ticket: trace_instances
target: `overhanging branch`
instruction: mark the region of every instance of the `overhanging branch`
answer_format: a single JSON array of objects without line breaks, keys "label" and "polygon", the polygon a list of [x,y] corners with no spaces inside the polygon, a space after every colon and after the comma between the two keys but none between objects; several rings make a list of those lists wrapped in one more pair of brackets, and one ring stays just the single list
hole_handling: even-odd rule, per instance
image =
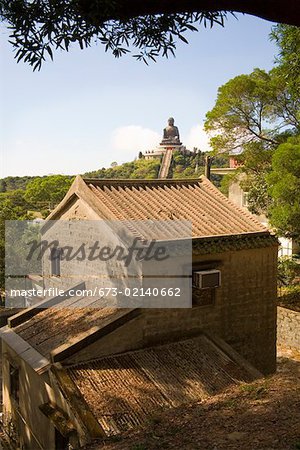
[{"label": "overhanging branch", "polygon": [[[110,14],[110,19],[125,20],[139,16],[162,14],[172,14],[190,12],[196,12],[231,11],[253,15],[270,21],[300,26],[300,15],[299,0],[273,1],[275,0],[216,0],[213,2],[210,0],[146,0],[142,1],[138,0],[116,0],[113,7],[114,12]],[[78,6],[81,13],[92,22],[101,20],[102,12],[100,6],[103,0],[97,0],[93,1],[87,0],[78,0]]]}]

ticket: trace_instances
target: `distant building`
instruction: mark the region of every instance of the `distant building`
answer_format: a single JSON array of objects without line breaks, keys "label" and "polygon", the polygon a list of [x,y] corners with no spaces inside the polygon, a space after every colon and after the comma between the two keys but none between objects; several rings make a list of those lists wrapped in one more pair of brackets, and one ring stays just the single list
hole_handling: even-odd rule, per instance
[{"label": "distant building", "polygon": [[[82,220],[186,220],[192,223],[192,308],[92,308],[87,298],[70,298],[67,290],[65,299],[53,298],[44,300],[43,309],[32,307],[10,318],[8,326],[1,329],[3,353],[3,418],[16,440],[15,447],[32,450],[79,448],[97,437],[119,433],[134,427],[162,409],[197,400],[221,391],[236,380],[248,381],[260,375],[274,372],[276,367],[276,290],[277,239],[248,212],[227,199],[204,177],[191,180],[85,180],[78,176],[63,201],[48,218],[57,221]],[[64,264],[55,266],[48,282],[60,286],[64,285]],[[165,228],[156,237],[162,241],[168,239],[178,243],[178,238],[169,236]],[[83,236],[74,236],[74,243],[81,240]],[[75,309],[68,308],[70,302],[74,303]]]}]

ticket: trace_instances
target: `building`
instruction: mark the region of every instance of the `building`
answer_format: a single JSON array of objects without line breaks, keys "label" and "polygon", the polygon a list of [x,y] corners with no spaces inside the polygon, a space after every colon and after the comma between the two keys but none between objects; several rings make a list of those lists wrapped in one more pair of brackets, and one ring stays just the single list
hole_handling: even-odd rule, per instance
[{"label": "building", "polygon": [[[91,299],[70,297],[67,290],[64,299],[58,298],[45,299],[41,308],[31,307],[10,318],[8,326],[1,329],[3,348],[3,378],[4,418],[20,448],[49,450],[80,447],[94,438],[122,432],[140,424],[151,414],[219,392],[235,380],[251,380],[261,374],[270,374],[276,370],[276,288],[277,240],[251,214],[235,205],[224,196],[204,177],[191,180],[85,180],[78,176],[64,199],[52,213],[48,220],[67,221],[76,219],[125,221],[142,220],[186,220],[192,223],[192,304],[190,308],[120,308],[112,306],[104,308],[91,307]],[[218,274],[213,283],[204,287],[199,275]],[[50,278],[54,284],[62,283],[63,265]],[[162,229],[160,239],[166,239],[167,229]],[[175,244],[179,239],[174,235]]]}]

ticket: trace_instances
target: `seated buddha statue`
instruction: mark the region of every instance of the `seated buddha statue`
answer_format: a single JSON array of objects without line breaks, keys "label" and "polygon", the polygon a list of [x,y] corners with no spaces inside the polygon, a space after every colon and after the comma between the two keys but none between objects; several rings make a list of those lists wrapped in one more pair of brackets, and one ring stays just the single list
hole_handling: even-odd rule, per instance
[{"label": "seated buddha statue", "polygon": [[168,124],[166,128],[164,128],[163,133],[163,135],[162,144],[171,143],[180,144],[180,140],[178,128],[175,126],[174,125],[174,120],[172,117],[168,119]]}]

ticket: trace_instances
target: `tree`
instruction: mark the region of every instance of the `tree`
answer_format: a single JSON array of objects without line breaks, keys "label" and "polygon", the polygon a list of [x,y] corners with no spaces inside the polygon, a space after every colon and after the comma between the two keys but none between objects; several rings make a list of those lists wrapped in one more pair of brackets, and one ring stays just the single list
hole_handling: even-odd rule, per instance
[{"label": "tree", "polygon": [[289,26],[282,24],[278,24],[272,28],[271,35],[270,34],[271,40],[275,41],[279,49],[279,53],[276,59],[276,63],[282,77],[285,81],[291,94],[299,99],[300,95],[300,28]]},{"label": "tree", "polygon": [[266,146],[276,146],[280,141],[279,134],[288,127],[299,130],[300,124],[298,119],[299,99],[290,96],[285,82],[278,70],[272,70],[268,73],[260,69],[255,69],[252,73],[235,77],[219,88],[216,102],[214,108],[206,114],[205,130],[215,135],[211,139],[211,144],[216,153],[230,151],[253,142],[262,142]]},{"label": "tree", "polygon": [[0,0],[0,19],[8,23],[12,31],[10,41],[16,50],[16,57],[18,61],[22,59],[32,65],[34,69],[40,69],[42,64],[46,57],[53,58],[53,49],[62,49],[67,51],[72,43],[77,42],[82,49],[91,45],[94,41],[98,41],[105,45],[105,49],[112,51],[114,56],[119,57],[128,52],[130,47],[138,48],[138,53],[134,56],[140,60],[155,59],[159,55],[167,56],[174,53],[176,47],[175,40],[180,39],[187,43],[184,33],[188,30],[195,31],[200,23],[207,25],[219,24],[223,25],[227,14],[233,11],[251,14],[274,21],[296,25],[300,23],[298,6],[298,0],[288,0],[284,3],[270,0],[243,0],[243,2],[235,0],[217,0],[213,3],[209,0],[187,0],[183,2],[178,0],[166,0],[162,2],[155,0],[146,0],[142,2],[135,0],[92,0]]},{"label": "tree", "polygon": [[7,184],[5,180],[6,179],[1,179],[0,182],[0,192],[4,193],[5,192],[7,191]]},{"label": "tree", "polygon": [[[300,77],[299,73],[300,33],[298,28],[284,25],[278,25],[272,28],[271,39],[275,39],[279,47],[279,54],[276,60],[276,66],[268,73],[257,68],[250,75],[240,75],[230,80],[224,85],[219,88],[217,100],[213,109],[207,113],[206,130],[215,134],[210,141],[216,154],[228,152],[236,148],[241,148],[242,153],[238,158],[242,166],[236,171],[235,180],[239,181],[241,186],[248,194],[248,207],[252,213],[258,214],[270,212],[274,224],[280,224],[279,230],[284,234],[292,233],[294,224],[284,230],[284,213],[287,226],[291,217],[287,211],[288,207],[284,202],[284,191],[276,198],[276,190],[268,189],[268,180],[273,179],[271,173],[273,169],[272,157],[279,147],[294,135],[299,134],[300,130]],[[222,181],[222,189],[227,191],[229,183],[234,180],[228,177]],[[277,207],[273,210],[271,204],[274,196]],[[285,204],[284,209],[281,202]]]},{"label": "tree", "polygon": [[272,157],[275,149],[267,147],[267,149],[262,142],[252,142],[246,146],[244,151],[238,158],[241,165],[237,172],[237,176],[242,175],[240,178],[240,185],[244,192],[247,192],[247,199],[248,209],[254,214],[266,214],[271,201],[270,195],[268,194],[266,177],[270,173]]},{"label": "tree", "polygon": [[36,203],[36,202],[45,204],[49,203],[53,206],[61,201],[67,192],[73,180],[73,178],[69,176],[59,175],[53,175],[41,178],[36,178],[29,182],[26,188],[25,194],[25,198],[28,202],[32,203]]},{"label": "tree", "polygon": [[158,175],[160,164],[159,160],[155,159],[151,160],[141,159],[134,161],[134,169],[131,174],[130,177],[132,179],[154,179],[158,177]]},{"label": "tree", "polygon": [[16,206],[10,198],[5,198],[0,205],[0,293],[4,290],[5,284],[5,262],[4,264],[5,258],[5,220],[26,220],[30,218],[27,214],[26,205]]},{"label": "tree", "polygon": [[8,176],[8,177],[0,179],[0,192],[6,192],[15,190],[20,189],[25,189],[25,188],[29,181],[33,179],[35,177],[25,176],[21,177],[13,176]]},{"label": "tree", "polygon": [[[273,98],[271,98],[272,106],[273,119],[278,121],[278,131],[282,128],[289,127],[298,133],[300,130],[300,92],[299,85],[293,89],[292,84],[287,82],[287,79],[281,67],[276,67],[270,71],[270,87]],[[281,118],[281,125],[279,121]]]},{"label": "tree", "polygon": [[271,225],[275,227],[280,235],[293,238],[300,243],[300,136],[289,138],[287,142],[279,145],[274,154],[272,160],[272,171],[267,177],[268,189],[273,201],[269,208],[269,218]]}]

